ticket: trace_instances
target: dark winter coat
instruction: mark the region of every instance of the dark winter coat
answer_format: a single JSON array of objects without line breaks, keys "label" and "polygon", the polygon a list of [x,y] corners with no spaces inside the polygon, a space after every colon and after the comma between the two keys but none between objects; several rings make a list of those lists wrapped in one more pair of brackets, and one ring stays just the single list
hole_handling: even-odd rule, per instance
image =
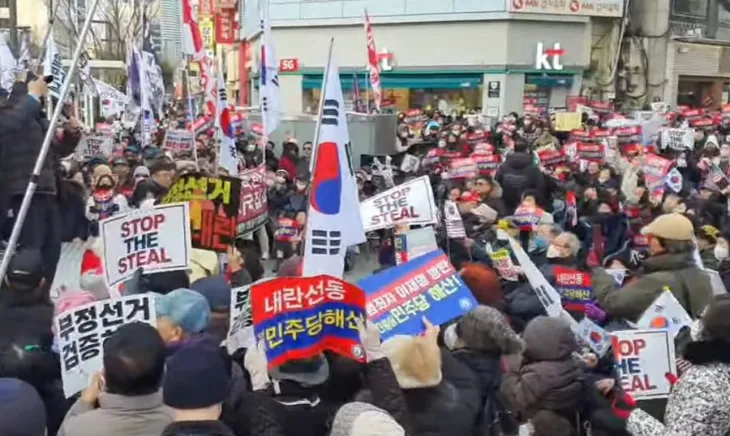
[{"label": "dark winter coat", "polygon": [[634,275],[636,278],[621,288],[617,287],[614,278],[608,274],[601,268],[594,268],[593,273],[593,285],[597,300],[602,308],[609,314],[617,318],[621,318],[635,322],[664,290],[668,287],[685,310],[694,318],[698,318],[712,299],[713,295],[710,279],[707,273],[699,269],[695,262],[692,252],[679,254],[666,254],[650,257],[643,261],[641,270]]},{"label": "dark winter coat", "polygon": [[[15,90],[6,107],[0,110],[0,182],[4,193],[11,196],[23,194],[27,188],[48,127],[48,121],[45,117],[41,103],[35,98],[27,94],[27,88],[18,90],[18,95]],[[81,136],[79,131],[65,130],[61,140],[54,140],[43,164],[37,183],[36,194],[57,194],[58,189],[56,171],[58,159],[73,152]]]},{"label": "dark winter coat", "polygon": [[85,240],[89,237],[90,224],[86,216],[86,194],[83,187],[74,181],[68,180],[60,181],[59,190],[59,201],[63,206],[61,209],[62,216],[60,220],[62,228],[62,242],[69,242],[77,238]]},{"label": "dark winter coat", "polygon": [[545,204],[546,200],[544,195],[545,191],[545,178],[538,166],[534,163],[532,155],[528,153],[511,153],[504,161],[497,172],[495,179],[503,189],[503,200],[510,214],[518,207],[522,200],[522,196],[526,190],[533,190],[537,191],[540,198],[536,199],[540,205]]},{"label": "dark winter coat", "polygon": [[580,363],[573,358],[572,354],[577,348],[574,335],[567,323],[561,320],[543,317],[533,320],[527,328],[523,337],[526,346],[523,363],[519,370],[505,375],[500,391],[513,411],[522,420],[528,420],[541,411],[549,411],[566,417],[574,416],[582,401],[583,391],[583,375]]},{"label": "dark winter coat", "polygon": [[164,430],[161,436],[237,436],[225,424],[219,421],[183,421],[179,422],[174,422],[168,425]]}]

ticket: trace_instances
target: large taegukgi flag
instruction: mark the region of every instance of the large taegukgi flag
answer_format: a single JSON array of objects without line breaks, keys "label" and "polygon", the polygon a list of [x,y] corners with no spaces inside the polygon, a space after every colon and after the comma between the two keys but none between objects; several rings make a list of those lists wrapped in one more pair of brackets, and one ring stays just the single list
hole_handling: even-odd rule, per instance
[{"label": "large taegukgi flag", "polygon": [[325,274],[341,278],[344,271],[344,260],[347,247],[365,242],[365,234],[360,216],[359,200],[351,163],[349,137],[344,103],[338,68],[335,61],[331,59],[326,75],[322,113],[320,123],[319,140],[314,151],[312,187],[310,195],[308,219],[306,229],[305,251],[303,265],[303,276],[311,276]]}]

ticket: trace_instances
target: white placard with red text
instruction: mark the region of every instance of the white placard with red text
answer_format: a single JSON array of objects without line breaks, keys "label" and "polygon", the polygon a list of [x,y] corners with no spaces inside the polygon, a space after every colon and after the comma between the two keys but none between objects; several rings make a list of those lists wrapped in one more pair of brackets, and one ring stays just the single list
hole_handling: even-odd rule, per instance
[{"label": "white placard with red text", "polygon": [[104,243],[103,255],[105,278],[110,287],[129,279],[137,269],[142,268],[145,273],[161,272],[188,269],[190,264],[191,244],[189,204],[185,203],[160,205],[114,216],[101,222],[100,232]]},{"label": "white placard with red text", "polygon": [[181,129],[169,130],[166,132],[163,149],[176,153],[192,152],[195,145],[194,135],[192,131]]},{"label": "white placard with red text", "polygon": [[676,375],[675,349],[673,336],[667,330],[626,330],[613,332],[612,342],[615,361],[615,369],[618,375],[621,388],[638,400],[661,398],[666,398],[671,390],[671,385],[665,375],[669,373]]},{"label": "white placard with red text", "polygon": [[368,199],[360,203],[360,213],[365,232],[386,228],[391,228],[398,224],[421,225],[434,224],[437,220],[437,212],[431,185],[428,176],[423,176],[392,188]]}]

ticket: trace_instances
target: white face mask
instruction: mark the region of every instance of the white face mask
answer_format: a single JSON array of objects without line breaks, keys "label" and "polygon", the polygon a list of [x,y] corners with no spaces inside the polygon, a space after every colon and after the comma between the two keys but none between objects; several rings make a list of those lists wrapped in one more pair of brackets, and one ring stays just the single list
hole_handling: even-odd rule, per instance
[{"label": "white face mask", "polygon": [[304,183],[296,183],[296,188],[298,191],[302,191],[308,186]]},{"label": "white face mask", "polygon": [[441,148],[445,148],[447,144],[446,141],[442,140],[440,140],[438,144],[438,147]]},{"label": "white face mask", "polygon": [[728,258],[730,253],[728,252],[730,251],[727,246],[718,244],[714,248],[714,255],[716,259],[720,261],[724,260]]},{"label": "white face mask", "polygon": [[722,148],[720,151],[720,156],[724,158],[726,158],[730,157],[730,149],[728,149]]},{"label": "white face mask", "polygon": [[553,245],[549,245],[548,249],[546,254],[547,258],[551,259],[558,258],[562,257],[560,252],[558,248]]},{"label": "white face mask", "polygon": [[276,177],[275,179],[276,183],[280,184],[284,184],[286,181],[287,180],[283,177]]}]

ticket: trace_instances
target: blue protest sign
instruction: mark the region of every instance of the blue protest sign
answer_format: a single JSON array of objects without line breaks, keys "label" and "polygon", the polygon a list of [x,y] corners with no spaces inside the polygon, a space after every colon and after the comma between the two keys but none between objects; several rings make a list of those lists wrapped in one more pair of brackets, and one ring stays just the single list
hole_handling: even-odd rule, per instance
[{"label": "blue protest sign", "polygon": [[435,325],[441,325],[470,311],[478,305],[471,292],[449,261],[447,256],[441,250],[437,250],[362,280],[357,285],[366,292],[366,310],[368,317],[378,328],[384,340],[395,335],[417,335],[425,330],[422,320],[424,316]]}]

